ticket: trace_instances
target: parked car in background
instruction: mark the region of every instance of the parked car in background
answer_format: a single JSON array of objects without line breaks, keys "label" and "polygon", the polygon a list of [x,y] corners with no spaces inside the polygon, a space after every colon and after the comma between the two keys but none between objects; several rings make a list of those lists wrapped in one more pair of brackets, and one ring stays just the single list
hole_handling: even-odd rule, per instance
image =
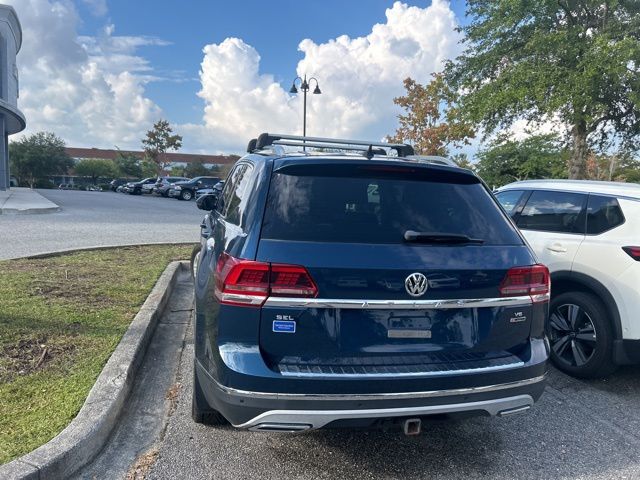
[{"label": "parked car in background", "polygon": [[195,197],[196,201],[197,200],[204,195],[214,194],[219,195],[223,188],[225,182],[222,180],[215,184],[213,187],[209,188],[205,188],[196,190]]},{"label": "parked car in background", "polygon": [[168,196],[182,200],[191,200],[195,195],[196,190],[207,187],[212,187],[221,180],[219,177],[200,176],[187,181],[177,182],[171,186],[171,187],[168,191]]},{"label": "parked car in background", "polygon": [[118,179],[113,179],[109,184],[111,190],[115,192],[119,186],[126,184],[129,180],[122,178],[116,178]]},{"label": "parked car in background", "polygon": [[[230,423],[235,427],[257,431],[297,431],[328,427],[402,427],[407,434],[419,434],[422,419],[429,416],[508,415],[527,411],[542,394],[549,350],[544,331],[549,295],[548,269],[537,263],[534,254],[482,181],[471,171],[416,158],[410,145],[373,144],[396,149],[398,156],[379,155],[368,142],[344,141],[351,147],[360,144],[368,156],[303,153],[300,137],[264,135],[250,143],[251,153],[234,164],[220,196],[203,196],[198,205],[210,212],[201,226],[202,246],[195,272],[193,419],[201,423]],[[282,138],[298,140],[300,151],[287,155],[270,145]],[[333,149],[340,140],[326,140]]]},{"label": "parked car in background", "polygon": [[134,195],[135,194],[143,194],[143,186],[154,185],[157,177],[150,177],[136,182],[130,182],[126,183],[123,189],[124,192]]},{"label": "parked car in background", "polygon": [[496,196],[520,229],[542,262],[550,269],[552,281],[552,294],[547,332],[551,343],[551,358],[558,368],[572,375],[588,378],[605,376],[613,371],[617,365],[640,362],[640,185],[614,182],[555,180],[536,180],[512,183],[497,190]]},{"label": "parked car in background", "polygon": [[168,196],[168,192],[172,185],[177,182],[182,181],[187,181],[191,180],[187,177],[170,177],[165,176],[161,177],[158,177],[154,186],[153,193],[166,197]]}]

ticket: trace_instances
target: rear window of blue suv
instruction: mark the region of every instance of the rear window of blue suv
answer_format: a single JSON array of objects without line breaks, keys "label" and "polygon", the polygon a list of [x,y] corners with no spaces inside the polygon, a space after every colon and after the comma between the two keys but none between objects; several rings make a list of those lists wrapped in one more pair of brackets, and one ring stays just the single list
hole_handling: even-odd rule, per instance
[{"label": "rear window of blue suv", "polygon": [[521,245],[522,241],[485,189],[475,178],[461,175],[429,175],[418,169],[345,166],[331,166],[320,169],[311,165],[290,167],[273,173],[261,233],[261,238],[294,241],[403,244],[406,230],[463,235],[480,241],[486,245]]}]

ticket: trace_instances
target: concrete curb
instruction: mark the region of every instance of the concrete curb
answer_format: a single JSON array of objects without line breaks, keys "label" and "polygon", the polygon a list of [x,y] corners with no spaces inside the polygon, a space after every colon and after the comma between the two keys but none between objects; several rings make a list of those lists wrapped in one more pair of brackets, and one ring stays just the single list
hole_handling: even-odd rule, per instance
[{"label": "concrete curb", "polygon": [[58,479],[67,478],[91,460],[104,446],[122,411],[157,324],[176,284],[179,271],[188,269],[188,262],[171,262],[162,274],[103,369],[76,418],[59,434],[47,443],[27,454],[0,467],[0,478],[8,480]]},{"label": "concrete curb", "polygon": [[46,258],[60,256],[72,253],[88,251],[95,251],[113,249],[125,247],[164,245],[189,246],[196,246],[198,242],[189,242],[179,241],[177,242],[164,242],[130,243],[97,246],[79,247],[61,250],[58,250],[29,255],[18,257],[14,257],[0,260],[0,261],[4,261],[22,259],[31,259]]},{"label": "concrete curb", "polygon": [[5,215],[27,215],[34,214],[53,213],[61,211],[61,207],[57,206],[55,207],[33,208],[20,209],[12,208],[4,208],[0,209],[0,214]]}]

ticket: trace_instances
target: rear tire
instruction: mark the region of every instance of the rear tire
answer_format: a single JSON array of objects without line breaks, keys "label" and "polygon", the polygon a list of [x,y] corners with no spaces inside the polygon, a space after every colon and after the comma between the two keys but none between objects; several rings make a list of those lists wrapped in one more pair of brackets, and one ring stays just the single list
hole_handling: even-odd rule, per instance
[{"label": "rear tire", "polygon": [[617,368],[613,361],[613,344],[614,338],[612,326],[605,308],[598,298],[589,293],[577,291],[563,293],[552,299],[550,306],[550,316],[547,325],[547,333],[551,346],[551,360],[556,367],[567,374],[581,378],[598,378],[606,376],[614,372]]},{"label": "rear tire", "polygon": [[197,244],[199,245],[194,246],[193,250],[192,251],[190,260],[191,272],[192,278],[195,279],[196,278],[197,270],[199,259],[201,252],[201,245]]},{"label": "rear tire", "polygon": [[228,424],[228,421],[218,412],[209,406],[204,396],[195,371],[195,364],[194,366],[193,384],[192,403],[192,418],[194,422],[206,425],[223,425]]}]

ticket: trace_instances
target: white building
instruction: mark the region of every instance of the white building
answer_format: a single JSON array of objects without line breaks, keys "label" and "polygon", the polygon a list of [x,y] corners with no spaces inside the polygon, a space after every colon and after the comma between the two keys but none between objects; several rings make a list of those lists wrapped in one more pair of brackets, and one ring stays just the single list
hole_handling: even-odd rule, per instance
[{"label": "white building", "polygon": [[8,135],[17,133],[25,129],[26,125],[25,117],[17,106],[19,91],[19,82],[16,56],[22,44],[22,32],[20,23],[13,7],[0,4],[0,190],[7,190],[10,185],[10,179],[8,149]]}]

